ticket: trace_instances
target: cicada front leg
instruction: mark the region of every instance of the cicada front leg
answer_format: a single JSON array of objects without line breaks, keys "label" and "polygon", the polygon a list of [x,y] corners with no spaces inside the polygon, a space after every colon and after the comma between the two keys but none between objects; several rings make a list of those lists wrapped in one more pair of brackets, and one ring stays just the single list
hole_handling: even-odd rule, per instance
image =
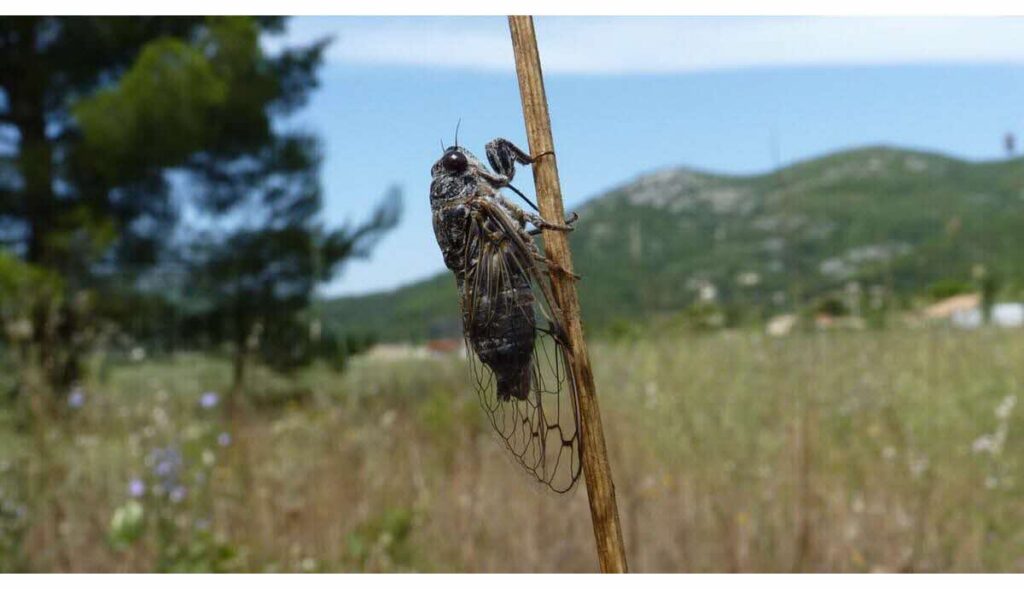
[{"label": "cicada front leg", "polygon": [[535,211],[539,212],[537,205],[510,183],[515,176],[515,164],[526,165],[531,164],[541,157],[549,155],[554,155],[553,152],[544,152],[536,156],[532,156],[506,139],[502,138],[497,138],[488,143],[485,148],[487,159],[494,171],[493,173],[486,172],[482,175],[495,189],[508,188],[514,192],[520,197]]},{"label": "cicada front leg", "polygon": [[486,144],[485,149],[486,157],[492,168],[496,173],[506,178],[510,183],[515,174],[515,164],[526,165],[531,164],[536,160],[523,150],[504,138],[497,138]]}]

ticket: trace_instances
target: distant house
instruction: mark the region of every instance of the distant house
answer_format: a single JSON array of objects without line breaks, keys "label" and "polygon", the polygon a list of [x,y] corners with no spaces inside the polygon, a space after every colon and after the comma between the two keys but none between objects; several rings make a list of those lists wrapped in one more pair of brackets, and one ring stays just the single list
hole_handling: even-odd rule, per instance
[{"label": "distant house", "polygon": [[[956,327],[966,329],[974,329],[983,325],[984,320],[980,294],[965,294],[948,298],[925,309],[923,314],[929,321],[946,321]],[[1000,327],[1024,327],[1024,303],[1014,302],[992,304],[990,320],[991,324]]]},{"label": "distant house", "polygon": [[430,340],[426,345],[427,350],[432,354],[437,356],[450,355],[456,355],[465,356],[465,349],[464,340],[453,338],[447,338],[445,339],[438,339]]},{"label": "distant house", "polygon": [[[1001,327],[1024,327],[1024,303],[997,303],[992,306],[990,320],[990,324]],[[974,308],[954,314],[951,318],[951,323],[958,328],[973,329],[979,327],[984,323],[983,314],[981,308]]]},{"label": "distant house", "polygon": [[773,317],[768,321],[766,328],[766,332],[769,336],[780,337],[790,334],[798,322],[798,317],[794,314],[786,314]]},{"label": "distant house", "polygon": [[425,347],[399,343],[382,343],[374,346],[367,352],[366,356],[371,359],[382,361],[390,361],[421,358],[429,357],[429,352]]},{"label": "distant house", "polygon": [[979,294],[975,293],[952,296],[942,300],[924,309],[923,312],[924,317],[929,320],[953,320],[954,315],[959,314],[980,308],[981,298]]},{"label": "distant house", "polygon": [[997,325],[1004,327],[1024,327],[1024,303],[1015,302],[1011,303],[998,303],[992,306],[992,322]]},{"label": "distant house", "polygon": [[451,355],[464,357],[466,353],[464,344],[462,339],[453,339],[436,339],[428,341],[425,345],[416,345],[405,343],[385,343],[377,344],[368,351],[366,356],[372,360],[385,361],[394,361],[412,359],[425,359]]}]

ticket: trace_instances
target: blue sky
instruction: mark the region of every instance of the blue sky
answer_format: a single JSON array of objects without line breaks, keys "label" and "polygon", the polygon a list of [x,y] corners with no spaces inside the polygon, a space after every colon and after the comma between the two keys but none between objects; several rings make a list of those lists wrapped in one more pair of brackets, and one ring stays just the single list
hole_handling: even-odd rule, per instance
[{"label": "blue sky", "polygon": [[[972,160],[1001,157],[1003,135],[1010,130],[1024,137],[1024,18],[568,18],[537,18],[537,30],[566,205],[570,207],[640,174],[665,167],[685,166],[727,173],[757,173],[797,160],[849,147],[888,144],[942,152]],[[318,92],[293,124],[318,132],[324,143],[325,222],[335,224],[362,219],[391,184],[403,188],[406,208],[401,226],[381,241],[371,260],[351,262],[322,292],[327,295],[361,293],[390,289],[444,269],[431,229],[428,198],[429,167],[440,154],[439,140],[451,143],[456,122],[461,118],[460,144],[479,151],[488,139],[501,135],[526,145],[510,44],[504,18],[340,18],[300,17],[292,20],[283,43],[300,43],[333,34]],[[516,185],[532,194],[532,181],[526,171]]]}]

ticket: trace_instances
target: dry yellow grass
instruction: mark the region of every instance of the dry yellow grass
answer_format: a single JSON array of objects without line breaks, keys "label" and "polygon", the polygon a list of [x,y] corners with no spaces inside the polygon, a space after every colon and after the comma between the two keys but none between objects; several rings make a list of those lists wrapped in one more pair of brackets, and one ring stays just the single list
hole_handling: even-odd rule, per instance
[{"label": "dry yellow grass", "polygon": [[[233,424],[224,423],[218,408],[203,409],[197,400],[205,390],[224,390],[229,367],[214,360],[181,356],[173,361],[116,367],[86,387],[86,403],[48,432],[49,459],[38,456],[38,440],[13,430],[17,418],[6,410],[0,488],[13,510],[24,505],[24,518],[0,519],[0,531],[15,540],[0,564],[9,569],[96,571],[162,570],[345,571],[595,571],[596,563],[584,488],[569,497],[552,497],[519,473],[488,430],[459,360],[420,360],[387,364],[359,361],[340,377],[316,368],[289,380],[257,374],[250,391],[270,399],[297,388],[312,392],[289,404],[253,407]],[[634,571],[1024,571],[1024,407],[1013,404],[1024,395],[1024,333],[1014,331],[804,334],[783,340],[738,333],[593,345],[593,357],[631,566]],[[111,535],[111,519],[129,500],[129,482],[138,476],[147,486],[140,529],[120,546]],[[177,496],[161,495],[155,448],[172,448],[182,456],[175,483],[186,489]]]}]

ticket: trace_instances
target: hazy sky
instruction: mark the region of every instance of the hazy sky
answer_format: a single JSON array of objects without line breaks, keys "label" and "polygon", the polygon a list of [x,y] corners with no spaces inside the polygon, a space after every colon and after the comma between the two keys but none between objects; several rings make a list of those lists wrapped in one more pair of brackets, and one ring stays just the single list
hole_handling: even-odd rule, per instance
[{"label": "hazy sky", "polygon": [[[648,171],[681,165],[727,173],[751,173],[847,147],[887,144],[937,151],[971,159],[988,159],[1002,156],[1002,137],[1008,130],[1024,136],[1024,18],[897,19],[831,18],[566,18],[537,18],[537,30],[567,207]],[[401,226],[381,242],[370,261],[351,263],[325,294],[358,293],[388,289],[435,273],[444,267],[431,230],[428,198],[429,168],[440,154],[439,140],[451,143],[456,122],[461,118],[460,144],[479,152],[487,140],[500,135],[526,146],[508,31],[503,18],[301,18],[292,19],[286,42],[302,42],[328,35],[335,36],[322,72],[322,86],[294,124],[319,132],[324,142],[325,219],[330,225],[363,219],[390,184],[404,190],[406,209]],[[515,184],[532,194],[532,180],[526,171]]]}]

